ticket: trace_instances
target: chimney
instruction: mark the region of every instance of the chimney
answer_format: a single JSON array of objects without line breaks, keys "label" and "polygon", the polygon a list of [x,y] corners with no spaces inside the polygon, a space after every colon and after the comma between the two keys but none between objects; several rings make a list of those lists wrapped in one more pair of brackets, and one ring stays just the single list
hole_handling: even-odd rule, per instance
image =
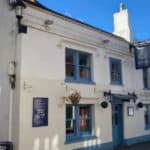
[{"label": "chimney", "polygon": [[115,34],[125,39],[130,42],[132,42],[136,39],[134,39],[134,34],[131,22],[131,18],[130,14],[128,10],[124,8],[124,4],[122,3],[120,3],[120,11],[116,13],[114,13],[114,34]]},{"label": "chimney", "polygon": [[124,4],[122,3],[120,3],[120,11],[123,11],[124,9]]}]

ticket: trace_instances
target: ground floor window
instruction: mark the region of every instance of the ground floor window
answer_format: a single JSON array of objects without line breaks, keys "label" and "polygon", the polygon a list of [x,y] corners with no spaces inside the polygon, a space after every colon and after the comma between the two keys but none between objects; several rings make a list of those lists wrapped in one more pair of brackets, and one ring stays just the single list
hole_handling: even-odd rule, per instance
[{"label": "ground floor window", "polygon": [[145,125],[146,129],[150,129],[150,105],[145,105]]},{"label": "ground floor window", "polygon": [[92,135],[91,132],[92,134],[92,105],[66,105],[66,139],[69,140],[77,140],[88,137]]}]

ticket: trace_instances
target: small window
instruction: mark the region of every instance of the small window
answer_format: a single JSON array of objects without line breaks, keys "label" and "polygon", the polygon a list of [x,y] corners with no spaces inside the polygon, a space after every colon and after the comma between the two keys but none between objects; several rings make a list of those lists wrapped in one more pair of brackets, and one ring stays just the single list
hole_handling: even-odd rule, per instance
[{"label": "small window", "polygon": [[66,139],[70,141],[72,140],[81,139],[87,137],[92,136],[91,134],[92,120],[91,109],[92,105],[76,105],[78,106],[70,105],[66,105]]},{"label": "small window", "polygon": [[150,128],[150,105],[145,105],[145,117],[144,115],[145,121],[145,128],[148,129]]},{"label": "small window", "polygon": [[84,52],[80,52],[75,50],[69,49],[67,47],[66,52],[66,79],[67,81],[80,82],[87,82],[87,83],[91,82],[91,54]]},{"label": "small window", "polygon": [[143,79],[144,89],[150,89],[150,70],[148,68],[144,68],[143,71]]},{"label": "small window", "polygon": [[110,58],[109,62],[110,60],[110,72],[111,84],[115,84],[120,85],[122,84],[122,71],[121,60],[113,58]]}]

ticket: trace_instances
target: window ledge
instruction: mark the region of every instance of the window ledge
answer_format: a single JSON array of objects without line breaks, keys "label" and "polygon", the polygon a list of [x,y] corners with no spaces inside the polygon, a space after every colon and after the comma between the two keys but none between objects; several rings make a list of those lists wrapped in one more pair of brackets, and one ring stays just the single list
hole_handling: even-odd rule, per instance
[{"label": "window ledge", "polygon": [[98,137],[94,136],[88,135],[90,136],[80,137],[75,137],[71,138],[70,136],[70,138],[66,140],[65,144],[69,144],[77,142],[81,142],[87,140],[98,139],[96,138]]},{"label": "window ledge", "polygon": [[115,86],[124,86],[124,84],[123,83],[119,83],[111,82],[110,85]]},{"label": "window ledge", "polygon": [[78,84],[83,84],[96,85],[96,83],[92,81],[85,81],[75,80],[65,79],[65,82],[73,83]]}]

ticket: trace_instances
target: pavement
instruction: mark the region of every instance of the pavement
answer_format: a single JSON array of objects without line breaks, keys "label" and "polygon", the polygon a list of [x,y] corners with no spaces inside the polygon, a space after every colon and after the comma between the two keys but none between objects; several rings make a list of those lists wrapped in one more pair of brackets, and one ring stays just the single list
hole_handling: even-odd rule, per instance
[{"label": "pavement", "polygon": [[148,142],[140,143],[129,146],[120,147],[113,149],[116,150],[150,150],[150,141]]}]

